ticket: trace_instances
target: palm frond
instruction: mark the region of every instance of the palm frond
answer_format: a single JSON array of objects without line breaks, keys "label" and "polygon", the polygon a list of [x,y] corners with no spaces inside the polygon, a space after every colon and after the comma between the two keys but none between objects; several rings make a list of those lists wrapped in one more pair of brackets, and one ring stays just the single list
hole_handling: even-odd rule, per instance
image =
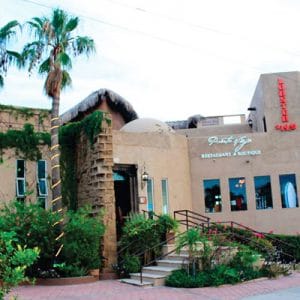
[{"label": "palm frond", "polygon": [[3,44],[4,43],[10,40],[11,37],[16,35],[16,31],[14,30],[17,26],[21,28],[19,22],[15,20],[8,22],[7,24],[0,28],[0,40]]},{"label": "palm frond", "polygon": [[58,54],[56,59],[55,63],[58,63],[64,67],[64,69],[71,69],[72,67],[72,63],[71,58],[66,54],[68,53],[62,52]]},{"label": "palm frond", "polygon": [[63,90],[72,85],[72,80],[69,73],[65,70],[62,71],[62,76],[61,89]]},{"label": "palm frond", "polygon": [[52,18],[51,20],[51,24],[55,33],[56,33],[56,36],[59,37],[63,31],[64,28],[67,20],[67,13],[62,10],[58,8],[53,10]]},{"label": "palm frond", "polygon": [[0,88],[3,88],[4,84],[4,79],[2,75],[0,73]]},{"label": "palm frond", "polygon": [[67,23],[65,27],[65,31],[67,32],[71,32],[72,31],[77,27],[79,22],[79,18],[77,17],[73,17],[75,18],[71,18]]},{"label": "palm frond", "polygon": [[12,64],[18,67],[18,68],[22,68],[20,67],[24,66],[24,61],[22,55],[20,53],[13,51],[7,50],[8,64],[10,65]]},{"label": "palm frond", "polygon": [[47,58],[47,59],[43,61],[39,67],[38,72],[40,74],[49,73],[50,71],[50,58]]},{"label": "palm frond", "polygon": [[72,44],[74,52],[74,55],[77,55],[84,54],[88,56],[92,53],[95,52],[95,47],[94,40],[86,36],[77,36],[73,42]]}]

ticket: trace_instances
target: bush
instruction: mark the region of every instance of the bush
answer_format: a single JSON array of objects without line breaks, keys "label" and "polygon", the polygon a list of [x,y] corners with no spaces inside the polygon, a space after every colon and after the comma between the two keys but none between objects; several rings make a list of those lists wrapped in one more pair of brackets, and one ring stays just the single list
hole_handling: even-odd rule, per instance
[{"label": "bush", "polygon": [[[55,239],[59,233],[59,227],[54,225],[60,218],[59,214],[43,209],[37,204],[26,204],[19,202],[13,202],[0,210],[0,231],[11,231],[15,232],[19,243],[22,247],[28,246],[30,248],[39,247],[40,251],[40,255],[36,262],[27,269],[26,274],[32,277],[41,277],[74,276],[86,273],[88,269],[100,268],[100,240],[104,233],[104,226],[102,220],[102,216],[94,217],[90,217],[91,212],[91,208],[82,208],[75,212],[68,212],[64,229],[65,234],[59,243]],[[55,254],[61,242],[64,246],[62,252],[58,258],[60,263],[65,263],[65,268],[54,268],[55,260]]]},{"label": "bush", "polygon": [[102,220],[102,215],[95,217],[91,217],[91,207],[84,207],[75,212],[71,211],[67,213],[67,222],[64,227],[65,234],[62,240],[64,246],[62,251],[61,260],[68,266],[72,266],[80,269],[84,269],[88,270],[92,269],[99,268],[101,263],[100,254],[100,241],[105,231],[105,227]]},{"label": "bush", "polygon": [[[278,250],[282,253],[283,259],[287,262],[295,261],[295,262],[299,263],[300,261],[300,235],[286,235],[270,234],[270,237],[273,237],[279,240],[284,243],[276,243],[276,241],[273,242],[277,249]],[[288,254],[289,255],[284,255],[284,254]]]},{"label": "bush", "polygon": [[19,245],[14,232],[0,232],[0,280],[2,281],[2,285],[0,282],[0,300],[4,299],[4,295],[8,293],[11,288],[28,279],[25,275],[25,271],[27,267],[31,265],[37,258],[39,254],[39,251],[37,247],[33,249],[23,247]]},{"label": "bush", "polygon": [[33,248],[37,246],[40,250],[40,255],[38,259],[28,271],[28,274],[33,275],[37,272],[37,269],[45,270],[51,267],[53,263],[53,259],[57,248],[58,248],[58,242],[54,240],[58,234],[58,226],[52,226],[60,218],[58,214],[44,209],[37,204],[26,204],[16,201],[7,205],[0,210],[0,231],[15,232],[19,244],[23,247]]},{"label": "bush", "polygon": [[242,281],[249,280],[260,277],[263,273],[259,270],[254,268],[253,264],[259,257],[257,253],[246,247],[242,245],[241,249],[233,259],[228,265],[221,264],[217,265],[210,269],[204,269],[203,271],[197,272],[192,275],[188,271],[184,270],[180,270],[174,271],[171,275],[167,277],[166,281],[166,285],[176,287],[181,287],[190,288],[195,287],[214,286],[218,286],[224,284],[234,284]]}]

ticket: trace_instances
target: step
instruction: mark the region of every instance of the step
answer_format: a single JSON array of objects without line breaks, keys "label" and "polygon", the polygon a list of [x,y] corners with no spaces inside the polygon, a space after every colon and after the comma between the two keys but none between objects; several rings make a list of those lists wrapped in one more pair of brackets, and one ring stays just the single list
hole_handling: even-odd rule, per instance
[{"label": "step", "polygon": [[139,280],[128,278],[125,279],[120,279],[119,281],[123,283],[129,284],[142,287],[152,287],[153,285],[153,283],[148,281],[143,280],[142,284]]},{"label": "step", "polygon": [[175,253],[171,253],[173,254],[168,254],[170,255],[166,256],[166,259],[171,260],[180,260],[185,261],[183,260],[188,260],[189,256],[188,254],[184,253],[177,254]]},{"label": "step", "polygon": [[188,261],[182,260],[173,260],[163,259],[165,260],[160,260],[156,261],[156,262],[158,266],[171,267],[179,269],[184,265],[188,264]]},{"label": "step", "polygon": [[155,266],[149,266],[147,267],[143,267],[143,272],[148,273],[156,274],[160,275],[164,275],[166,276],[170,275],[172,271],[179,269],[175,267],[171,267]]},{"label": "step", "polygon": [[[159,286],[164,285],[166,276],[161,274],[146,273],[142,273],[143,281],[147,282],[151,282],[153,285],[154,286]],[[140,273],[130,273],[131,280],[132,279],[136,279],[134,280],[140,281]]]}]

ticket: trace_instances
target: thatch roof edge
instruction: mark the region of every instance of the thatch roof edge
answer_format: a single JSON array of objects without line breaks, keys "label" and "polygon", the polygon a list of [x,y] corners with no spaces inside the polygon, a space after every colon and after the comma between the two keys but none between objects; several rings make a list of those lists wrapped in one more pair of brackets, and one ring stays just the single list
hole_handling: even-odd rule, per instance
[{"label": "thatch roof edge", "polygon": [[67,111],[61,115],[61,120],[62,124],[69,122],[77,118],[79,115],[84,113],[98,105],[100,105],[105,98],[108,105],[111,109],[120,113],[124,119],[126,123],[138,118],[137,114],[130,103],[122,97],[116,93],[110,90],[106,89],[99,89],[88,96],[72,108]]}]

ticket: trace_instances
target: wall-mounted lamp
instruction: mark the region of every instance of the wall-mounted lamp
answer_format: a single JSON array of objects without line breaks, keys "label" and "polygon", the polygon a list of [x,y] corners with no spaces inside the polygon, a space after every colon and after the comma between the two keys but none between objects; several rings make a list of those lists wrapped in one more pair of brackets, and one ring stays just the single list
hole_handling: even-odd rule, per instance
[{"label": "wall-mounted lamp", "polygon": [[142,176],[142,181],[146,182],[146,180],[147,182],[149,178],[149,174],[145,171],[144,171],[141,176]]},{"label": "wall-mounted lamp", "polygon": [[252,119],[248,119],[248,124],[251,129],[253,127],[253,123]]},{"label": "wall-mounted lamp", "polygon": [[144,170],[142,174],[141,175],[141,188],[143,189],[145,185],[149,179],[150,178],[148,173]]}]

